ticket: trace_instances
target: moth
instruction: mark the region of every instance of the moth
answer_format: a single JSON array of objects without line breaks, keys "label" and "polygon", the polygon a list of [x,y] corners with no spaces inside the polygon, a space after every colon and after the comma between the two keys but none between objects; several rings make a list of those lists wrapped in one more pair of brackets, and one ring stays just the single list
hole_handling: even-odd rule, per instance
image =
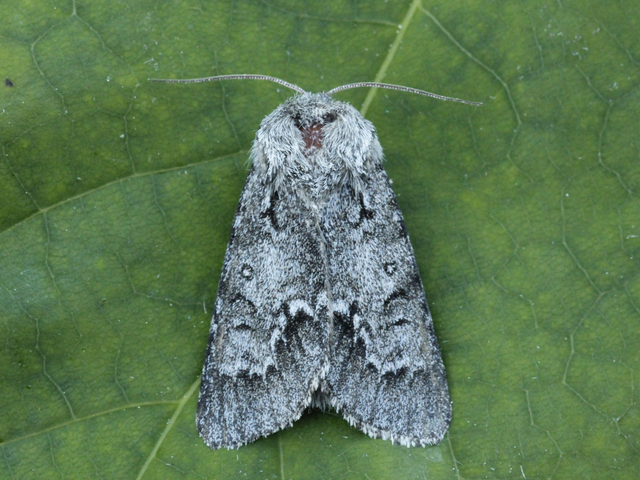
[{"label": "moth", "polygon": [[256,79],[273,81],[299,92],[262,120],[250,153],[251,167],[238,205],[220,279],[202,375],[196,422],[200,435],[210,448],[236,448],[292,425],[308,407],[334,407],[349,423],[371,436],[410,446],[440,443],[451,421],[451,406],[444,367],[414,253],[390,181],[382,166],[383,154],[374,126],[349,104],[331,98],[338,91],[358,87],[379,87],[406,91],[475,105],[479,103],[441,96],[406,87],[368,82],[342,86],[325,93],[309,93],[281,79],[262,75],[228,75],[189,80],[156,80],[183,84],[226,79]]}]

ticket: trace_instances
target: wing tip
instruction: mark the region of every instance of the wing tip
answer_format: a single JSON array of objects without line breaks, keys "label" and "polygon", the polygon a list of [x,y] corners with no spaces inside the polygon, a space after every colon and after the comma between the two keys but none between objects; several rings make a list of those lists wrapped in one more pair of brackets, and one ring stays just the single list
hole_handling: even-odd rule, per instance
[{"label": "wing tip", "polygon": [[360,430],[372,438],[376,439],[389,440],[393,444],[397,444],[408,447],[425,447],[429,445],[435,445],[441,442],[448,429],[450,422],[450,418],[445,420],[439,424],[432,425],[427,428],[424,436],[420,437],[412,435],[407,435],[400,433],[378,428],[372,425],[366,423],[350,415],[343,415],[343,418],[348,421],[350,425]]},{"label": "wing tip", "polygon": [[214,416],[209,416],[206,408],[200,408],[201,398],[199,401],[199,407],[196,416],[196,424],[199,435],[207,446],[213,450],[224,448],[231,450],[237,449],[245,445],[289,427],[300,418],[307,408],[314,405],[315,394],[319,389],[321,383],[324,379],[329,370],[328,357],[320,372],[310,380],[306,394],[303,401],[298,406],[294,413],[286,419],[279,421],[277,418],[274,427],[261,431],[249,432],[241,438],[235,440],[228,438],[223,428],[210,420]]},{"label": "wing tip", "polygon": [[342,416],[351,426],[360,430],[372,438],[385,440],[389,440],[393,444],[397,444],[408,447],[425,447],[429,445],[435,445],[440,443],[444,437],[450,425],[452,417],[452,405],[447,395],[445,402],[439,403],[439,415],[427,416],[422,434],[418,435],[398,432],[400,429],[393,430],[386,428],[380,428],[359,418],[355,415],[345,412],[335,397],[330,397],[328,403],[339,412],[342,410]]}]

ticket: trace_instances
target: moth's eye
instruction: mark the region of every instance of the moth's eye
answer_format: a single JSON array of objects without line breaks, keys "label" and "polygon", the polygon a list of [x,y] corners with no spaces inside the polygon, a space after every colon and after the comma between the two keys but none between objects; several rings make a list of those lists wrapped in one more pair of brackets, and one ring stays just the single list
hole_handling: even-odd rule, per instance
[{"label": "moth's eye", "polygon": [[299,114],[295,114],[292,118],[296,127],[299,129],[301,128],[302,124],[302,119],[300,114],[298,113]]},{"label": "moth's eye", "polygon": [[333,122],[337,119],[337,115],[334,113],[331,112],[324,114],[322,118],[325,125]]}]

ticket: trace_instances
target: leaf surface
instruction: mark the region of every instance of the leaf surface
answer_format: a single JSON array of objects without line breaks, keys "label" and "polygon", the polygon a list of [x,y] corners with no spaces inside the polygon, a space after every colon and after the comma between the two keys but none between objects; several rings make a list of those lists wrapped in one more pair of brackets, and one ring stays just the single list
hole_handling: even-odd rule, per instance
[{"label": "leaf surface", "polygon": [[[639,144],[640,16],[636,2],[535,1],[524,3],[476,1],[335,2],[254,1],[240,2],[28,2],[3,2],[0,33],[0,121],[0,479],[99,478],[105,479],[262,478],[418,479],[429,478],[639,478],[640,418],[635,382],[640,376],[640,179]],[[348,90],[335,96],[356,105],[375,124],[418,260],[448,374],[455,418],[441,445],[409,449],[364,436],[334,412],[306,413],[293,427],[234,451],[210,451],[198,437],[194,421],[199,379],[219,274],[233,216],[246,173],[247,151],[262,118],[293,93],[273,83],[244,81],[187,85],[150,84],[148,78],[189,78],[232,73],[258,73],[276,76],[315,92],[347,83],[378,80],[486,103],[478,108],[391,91]]]}]

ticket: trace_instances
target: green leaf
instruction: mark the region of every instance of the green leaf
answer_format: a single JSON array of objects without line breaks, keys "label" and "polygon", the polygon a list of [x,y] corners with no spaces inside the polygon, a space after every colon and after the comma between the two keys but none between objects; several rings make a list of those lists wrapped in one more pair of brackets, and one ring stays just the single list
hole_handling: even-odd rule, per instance
[{"label": "green leaf", "polygon": [[[28,2],[3,2],[0,29],[0,80],[0,125],[0,478],[42,479],[55,478],[339,478],[343,479],[482,478],[639,478],[640,414],[634,382],[640,377],[640,270],[639,13],[636,2],[552,1],[511,2],[469,1],[338,2],[250,1]],[[486,103],[477,108],[391,91],[352,90],[335,95],[362,108],[376,127],[419,263],[448,374],[455,418],[441,445],[409,449],[366,437],[333,412],[305,414],[293,427],[234,451],[210,451],[198,437],[194,421],[199,378],[223,255],[246,172],[247,153],[260,120],[293,92],[269,82],[232,81],[192,85],[149,84],[147,78],[192,78],[216,74],[255,73],[274,75],[316,92],[351,82],[381,80]]]}]

